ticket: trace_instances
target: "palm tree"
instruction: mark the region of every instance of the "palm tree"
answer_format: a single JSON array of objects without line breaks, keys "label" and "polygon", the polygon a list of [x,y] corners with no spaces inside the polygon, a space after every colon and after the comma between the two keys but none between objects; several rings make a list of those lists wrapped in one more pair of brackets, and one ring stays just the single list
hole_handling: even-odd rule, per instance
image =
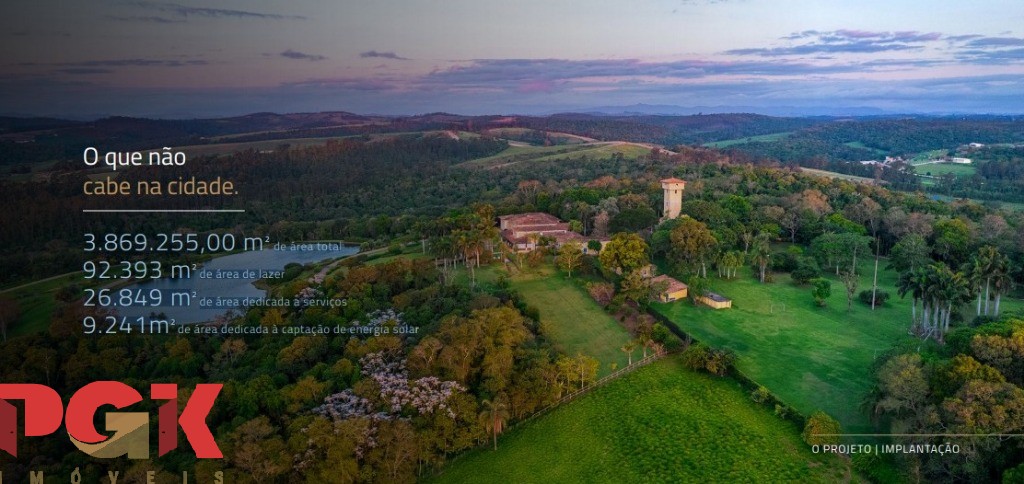
[{"label": "palm tree", "polygon": [[940,292],[942,299],[946,306],[942,330],[939,334],[938,342],[943,343],[945,334],[949,329],[953,310],[960,304],[969,300],[971,296],[970,285],[967,277],[961,272],[954,272],[946,267],[945,271],[940,272],[941,283]]},{"label": "palm tree", "polygon": [[646,359],[648,355],[647,354],[647,350],[648,350],[651,339],[649,335],[645,333],[641,333],[636,340],[638,345],[642,348],[643,354],[643,358]]},{"label": "palm tree", "polygon": [[982,315],[982,303],[983,293],[982,288],[984,285],[986,275],[983,261],[977,256],[962,266],[962,270],[967,276],[971,291],[977,295],[976,316]]},{"label": "palm tree", "polygon": [[754,235],[750,230],[744,231],[741,235],[741,239],[744,245],[743,255],[747,255],[750,246],[754,239]]},{"label": "palm tree", "polygon": [[761,283],[765,282],[767,267],[770,261],[770,247],[768,235],[767,233],[760,233],[754,240],[752,260],[759,266],[759,279]]},{"label": "palm tree", "polygon": [[1003,256],[996,265],[996,269],[993,273],[993,276],[991,281],[995,294],[994,316],[999,317],[1000,309],[1001,296],[1013,290],[1015,283],[1010,271],[1009,260],[1007,257]]},{"label": "palm tree", "polygon": [[637,349],[637,344],[635,340],[631,340],[625,344],[619,349],[624,352],[628,355],[628,365],[631,366],[632,364],[632,353]]},{"label": "palm tree", "polygon": [[898,295],[903,299],[908,293],[912,298],[912,318],[911,331],[912,333],[920,330],[917,311],[918,303],[922,299],[923,290],[922,277],[923,271],[920,267],[900,274],[897,283],[897,287]]},{"label": "palm tree", "polygon": [[923,338],[928,339],[938,327],[938,323],[941,311],[939,301],[940,283],[938,274],[940,270],[939,267],[945,267],[945,264],[934,263],[921,269],[920,278],[918,282],[920,284],[921,296],[923,303],[923,314],[921,331]]},{"label": "palm tree", "polygon": [[[443,264],[442,269],[439,274],[442,279],[442,284],[447,284],[449,278],[450,272],[448,264],[450,259],[454,257],[456,250],[453,239],[450,235],[442,235],[431,239],[429,245],[429,249],[435,258],[440,258]],[[455,269],[454,261],[451,269]]]},{"label": "palm tree", "polygon": [[[986,246],[981,248],[969,264],[971,277],[976,281],[978,288],[978,315],[982,315],[982,298],[984,298],[984,314],[989,315],[989,306],[991,285],[992,279],[999,268],[1000,263],[1003,257],[994,246]],[[984,287],[984,293],[980,290]]]},{"label": "palm tree", "polygon": [[921,297],[924,302],[924,315],[922,319],[922,334],[925,339],[934,336],[939,343],[943,343],[945,334],[949,329],[953,312],[963,302],[970,300],[972,293],[969,278],[962,272],[954,272],[946,265],[942,263],[934,263],[923,269],[921,276],[917,282],[921,291]]},{"label": "palm tree", "polygon": [[453,241],[451,237],[442,235],[442,236],[433,237],[429,243],[429,251],[436,257],[442,259],[445,267],[447,267],[448,259],[453,255],[454,251]]},{"label": "palm tree", "polygon": [[486,399],[481,402],[482,411],[479,415],[479,420],[486,430],[492,434],[494,450],[497,450],[497,435],[502,432],[505,421],[509,416],[507,407],[500,396],[493,401]]}]

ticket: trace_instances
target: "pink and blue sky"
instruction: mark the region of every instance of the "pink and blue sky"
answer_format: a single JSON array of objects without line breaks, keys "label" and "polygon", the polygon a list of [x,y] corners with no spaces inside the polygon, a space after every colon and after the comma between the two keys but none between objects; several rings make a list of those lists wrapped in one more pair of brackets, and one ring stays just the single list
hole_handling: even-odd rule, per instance
[{"label": "pink and blue sky", "polygon": [[189,1],[107,0],[68,2],[53,0],[6,0],[0,8],[0,114],[67,116],[129,115],[167,117],[205,117],[266,111],[293,112],[344,110],[362,113],[407,114],[441,111],[465,114],[506,113],[532,114],[640,104],[692,107],[738,107],[751,111],[875,108],[889,112],[926,113],[1024,113],[1024,4],[1017,0],[863,0],[859,1],[781,0],[572,1],[396,0]]}]

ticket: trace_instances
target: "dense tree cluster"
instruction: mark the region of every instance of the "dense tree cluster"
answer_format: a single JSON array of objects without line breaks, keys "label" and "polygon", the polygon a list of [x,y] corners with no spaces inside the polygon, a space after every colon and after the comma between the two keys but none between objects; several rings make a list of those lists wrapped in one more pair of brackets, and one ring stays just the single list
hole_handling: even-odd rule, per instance
[{"label": "dense tree cluster", "polygon": [[[536,323],[521,314],[524,307],[513,293],[496,286],[443,285],[430,260],[399,259],[374,265],[346,264],[319,281],[300,278],[274,291],[302,291],[312,287],[324,295],[350,300],[345,307],[295,310],[253,309],[235,320],[217,323],[267,327],[356,325],[374,328],[418,327],[416,334],[367,336],[336,334],[298,336],[120,335],[84,336],[79,329],[84,308],[75,300],[60,308],[48,333],[12,339],[0,345],[0,380],[49,384],[65,395],[94,380],[117,380],[141,387],[153,381],[176,382],[185,389],[199,382],[222,382],[225,387],[208,421],[227,459],[217,464],[234,480],[247,476],[262,482],[277,481],[293,471],[314,482],[340,471],[354,482],[408,482],[442,464],[450,455],[493,439],[505,426],[555,401],[560,395],[594,379],[594,370],[587,361],[555,353],[537,332]],[[98,480],[104,468],[73,449],[66,438],[36,438],[20,441],[24,455],[49,456],[31,461],[31,469],[57,473],[80,467],[86,480]],[[149,464],[171,475],[204,469],[184,452]],[[26,479],[27,462],[0,457],[5,479]],[[128,462],[120,459],[108,462],[112,469],[127,469]],[[155,404],[146,403],[140,410],[156,414]]]},{"label": "dense tree cluster", "polygon": [[949,335],[947,345],[934,351],[897,353],[884,360],[877,369],[877,387],[873,404],[876,415],[884,419],[894,434],[935,434],[935,437],[894,437],[899,443],[957,444],[962,452],[954,457],[931,454],[902,455],[901,463],[909,474],[927,480],[996,481],[1002,470],[1020,464],[1018,446],[1014,440],[995,437],[970,437],[975,434],[1017,434],[1024,430],[1024,366],[1024,320],[1011,319],[974,328],[958,329]]}]

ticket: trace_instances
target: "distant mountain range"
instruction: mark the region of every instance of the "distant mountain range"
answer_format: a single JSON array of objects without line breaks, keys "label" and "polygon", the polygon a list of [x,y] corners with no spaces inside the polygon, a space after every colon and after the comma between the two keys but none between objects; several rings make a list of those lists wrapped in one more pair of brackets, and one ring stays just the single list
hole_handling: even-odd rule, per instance
[{"label": "distant mountain range", "polygon": [[[698,106],[688,107],[673,105],[641,104],[636,104],[620,106],[601,106],[576,110],[576,112],[599,115],[662,115],[679,116],[707,114],[751,113],[771,116],[792,117],[823,116],[879,116],[904,114],[871,107],[791,106],[758,107],[752,106]],[[545,114],[556,114],[554,111]]]}]

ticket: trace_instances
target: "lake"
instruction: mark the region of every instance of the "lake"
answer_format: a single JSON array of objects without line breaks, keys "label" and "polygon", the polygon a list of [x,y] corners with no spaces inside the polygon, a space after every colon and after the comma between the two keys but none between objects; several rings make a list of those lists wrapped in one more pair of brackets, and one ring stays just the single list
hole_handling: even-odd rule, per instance
[{"label": "lake", "polygon": [[[190,279],[162,279],[137,283],[125,287],[132,290],[142,289],[148,294],[153,288],[161,291],[163,305],[143,307],[116,307],[117,314],[131,318],[147,317],[154,313],[175,320],[175,324],[185,324],[206,322],[226,313],[231,308],[219,307],[200,307],[199,301],[204,298],[221,299],[262,298],[267,292],[254,286],[257,277],[247,277],[223,279],[209,278],[200,278],[199,273],[204,271],[208,273],[246,271],[280,271],[289,263],[307,264],[352,255],[358,252],[358,246],[340,246],[336,243],[320,244],[325,247],[333,244],[333,248],[322,249],[315,243],[305,243],[300,250],[284,250],[268,249],[234,254],[215,258],[193,272]],[[181,291],[188,291],[195,294],[189,307],[172,307],[170,294]],[[291,247],[287,243],[281,247]]]}]

